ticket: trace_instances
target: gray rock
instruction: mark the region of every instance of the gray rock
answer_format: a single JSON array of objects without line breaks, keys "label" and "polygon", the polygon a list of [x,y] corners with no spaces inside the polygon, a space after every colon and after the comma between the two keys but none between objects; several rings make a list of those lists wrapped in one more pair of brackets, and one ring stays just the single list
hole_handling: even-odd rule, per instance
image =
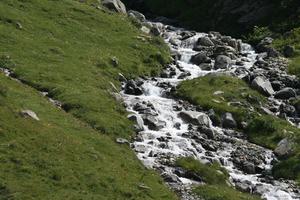
[{"label": "gray rock", "polygon": [[229,68],[232,64],[232,63],[231,59],[227,56],[223,55],[219,55],[219,57],[218,55],[215,61],[214,69],[225,69]]},{"label": "gray rock", "polygon": [[243,182],[239,182],[235,183],[235,186],[239,191],[244,192],[250,193],[252,191],[251,182],[245,181]]},{"label": "gray rock", "polygon": [[274,94],[274,91],[270,82],[270,81],[265,78],[261,76],[258,76],[252,81],[251,85],[252,87],[265,95],[270,96]]},{"label": "gray rock", "polygon": [[190,123],[196,125],[202,126],[206,126],[209,127],[210,125],[210,120],[208,116],[208,115],[205,114],[200,112],[192,111],[182,111],[184,112],[180,112],[179,115],[186,123]]},{"label": "gray rock", "polygon": [[293,97],[296,97],[296,93],[294,89],[292,88],[286,87],[288,88],[283,88],[283,89],[277,92],[276,93],[274,96],[275,98],[280,99],[289,99]]},{"label": "gray rock", "polygon": [[243,171],[249,174],[255,174],[256,173],[255,166],[254,164],[246,161],[247,162],[244,162],[242,167]]},{"label": "gray rock", "polygon": [[197,42],[197,45],[206,46],[214,46],[214,43],[207,37],[200,37]]},{"label": "gray rock", "polygon": [[199,65],[203,63],[211,63],[211,59],[203,52],[201,52],[191,57],[191,61],[190,62],[194,64]]},{"label": "gray rock", "polygon": [[145,16],[141,13],[137,11],[131,10],[129,10],[128,13],[128,15],[135,18],[141,22],[147,21],[146,20]]},{"label": "gray rock", "polygon": [[208,71],[212,70],[212,65],[208,63],[203,63],[198,66],[203,70]]},{"label": "gray rock", "polygon": [[127,94],[134,95],[142,95],[143,93],[142,89],[141,88],[137,86],[136,82],[132,80],[131,80],[127,81],[127,82],[125,86],[124,92]]},{"label": "gray rock", "polygon": [[231,128],[233,129],[237,127],[237,124],[231,113],[227,113],[229,112],[225,113],[226,114],[222,115],[221,122],[223,128]]},{"label": "gray rock", "polygon": [[150,130],[154,130],[157,131],[165,127],[166,126],[166,122],[156,119],[155,117],[150,115],[145,115],[147,116],[143,116],[144,124],[147,125]]},{"label": "gray rock", "polygon": [[117,12],[125,14],[127,13],[126,10],[126,8],[124,4],[119,0],[104,0],[103,2],[102,0],[102,5],[109,9],[114,11]]},{"label": "gray rock", "polygon": [[161,30],[157,27],[155,26],[151,28],[150,32],[155,36],[160,36],[161,32]]},{"label": "gray rock", "polygon": [[142,131],[144,130],[143,123],[144,125],[143,120],[139,115],[134,114],[130,114],[129,116],[128,114],[128,119],[134,122],[135,124],[136,131]]},{"label": "gray rock", "polygon": [[29,117],[35,120],[39,121],[40,120],[36,114],[36,113],[31,110],[22,110],[21,113],[22,116],[25,117]]},{"label": "gray rock", "polygon": [[129,144],[129,141],[127,139],[121,138],[117,138],[116,141],[118,144]]},{"label": "gray rock", "polygon": [[285,138],[281,140],[278,144],[274,151],[275,154],[280,157],[285,157],[291,155],[293,152],[293,145],[294,145],[292,141],[290,140],[291,139]]}]

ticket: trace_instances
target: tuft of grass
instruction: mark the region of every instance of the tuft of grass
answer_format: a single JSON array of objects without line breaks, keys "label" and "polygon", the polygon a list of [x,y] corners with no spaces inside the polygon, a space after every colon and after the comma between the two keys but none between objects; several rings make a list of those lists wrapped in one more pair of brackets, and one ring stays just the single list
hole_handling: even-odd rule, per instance
[{"label": "tuft of grass", "polygon": [[260,199],[258,196],[252,195],[240,192],[236,190],[232,187],[228,185],[228,180],[229,176],[226,169],[222,168],[218,163],[208,164],[204,164],[195,159],[191,157],[184,158],[180,158],[175,162],[176,166],[183,168],[183,169],[194,173],[201,177],[205,183],[204,185],[198,186],[193,189],[193,193],[198,196],[206,200],[256,200]]},{"label": "tuft of grass", "polygon": [[[258,109],[261,103],[263,104],[265,102],[265,98],[260,94],[256,91],[251,89],[245,82],[237,78],[229,76],[223,75],[207,75],[207,76],[199,78],[192,80],[182,82],[178,87],[176,95],[202,107],[207,110],[212,108],[220,115],[226,112],[231,112],[237,121],[240,122],[247,120],[251,118],[253,114],[249,113],[247,109],[244,109],[250,105]],[[242,104],[240,106],[236,106],[230,105],[230,102],[239,102]],[[224,92],[221,94],[213,94],[218,91]]]},{"label": "tuft of grass", "polygon": [[229,176],[226,170],[219,165],[218,163],[208,164],[204,164],[198,161],[191,157],[187,157],[185,158],[180,158],[175,162],[176,166],[180,167],[188,171],[195,173],[201,177],[205,183],[210,184],[226,184],[226,180],[227,181]]},{"label": "tuft of grass", "polygon": [[[0,199],[26,200],[31,199],[49,199],[53,200],[72,199],[177,199],[173,193],[169,191],[159,176],[154,172],[145,168],[136,157],[128,145],[118,145],[112,138],[94,130],[68,113],[62,111],[54,106],[40,94],[31,88],[20,84],[0,74],[0,86],[6,89],[6,96],[0,95]],[[29,109],[35,112],[41,121],[23,117],[19,114],[22,109]],[[138,186],[142,184],[149,186],[149,191]]]}]

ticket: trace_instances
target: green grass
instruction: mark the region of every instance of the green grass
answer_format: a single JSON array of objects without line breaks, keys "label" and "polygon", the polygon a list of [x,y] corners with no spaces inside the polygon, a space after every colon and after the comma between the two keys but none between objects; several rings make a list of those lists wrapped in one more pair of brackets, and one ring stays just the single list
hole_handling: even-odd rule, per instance
[{"label": "green grass", "polygon": [[[199,105],[206,109],[210,109],[212,108],[220,115],[226,112],[231,112],[237,120],[238,122],[245,121],[249,123],[245,131],[250,141],[260,145],[271,149],[275,149],[278,143],[285,138],[290,138],[295,141],[294,153],[289,157],[285,158],[281,158],[281,162],[274,167],[273,173],[276,178],[285,178],[297,180],[300,184],[300,156],[300,129],[297,128],[288,123],[287,121],[260,113],[258,101],[262,102],[266,101],[262,95],[252,89],[243,81],[233,77],[225,76],[217,76],[209,75],[207,76],[182,82],[178,87],[177,94],[178,96],[187,100],[194,104]],[[250,106],[257,108],[255,112],[250,113],[243,107],[235,107],[227,103],[230,101],[239,101]],[[225,93],[221,95],[213,95],[217,91],[222,91]],[[214,100],[220,101],[217,104]],[[253,98],[249,98],[250,95]],[[255,101],[252,99],[258,99]]]},{"label": "green grass", "polygon": [[[156,173],[145,169],[128,146],[116,144],[111,138],[94,130],[71,115],[60,110],[45,99],[41,94],[30,88],[7,78],[0,74],[0,195],[0,199],[13,199],[17,200],[34,199],[47,199],[56,200],[67,199],[176,199],[174,195],[170,192]],[[40,119],[40,121],[22,117],[19,113],[24,109],[29,109],[34,111]],[[145,189],[138,187],[141,183],[152,189]]]},{"label": "green grass", "polygon": [[[255,108],[259,108],[259,102],[265,103],[264,97],[256,91],[250,89],[248,85],[243,81],[237,78],[232,77],[223,75],[218,76],[214,75],[209,75],[207,76],[188,81],[185,81],[178,86],[177,92],[177,96],[185,99],[193,103],[201,106],[207,110],[212,108],[220,115],[226,112],[231,112],[239,123],[252,117],[253,113],[249,113],[247,109],[247,105],[251,105]],[[233,106],[228,104],[231,102],[241,102],[244,106]],[[215,91],[221,91],[225,93],[216,95],[215,96]]]},{"label": "green grass", "polygon": [[204,185],[198,186],[194,188],[193,193],[206,200],[256,200],[260,199],[259,197],[252,195],[240,192],[236,190],[232,187],[228,185],[228,180],[229,176],[225,169],[221,167],[218,163],[208,164],[204,164],[190,157],[185,158],[179,158],[176,162],[176,166],[180,167],[188,171],[195,173],[203,179],[206,184]]},{"label": "green grass", "polygon": [[[52,97],[64,103],[64,108],[75,116],[89,124],[94,128],[110,135],[128,137],[133,133],[126,116],[124,109],[116,102],[111,94],[114,89],[109,82],[113,82],[119,88],[118,73],[122,73],[130,79],[141,75],[150,75],[157,74],[165,63],[169,61],[168,47],[158,38],[142,35],[126,16],[99,10],[89,5],[72,0],[53,1],[39,0],[28,0],[24,1],[14,0],[2,0],[0,4],[0,56],[9,56],[15,65],[9,67],[16,73],[18,78],[23,80],[30,85],[40,90],[48,91]],[[115,56],[120,64],[116,68],[111,61]],[[17,28],[17,23],[22,24],[22,29]]]}]

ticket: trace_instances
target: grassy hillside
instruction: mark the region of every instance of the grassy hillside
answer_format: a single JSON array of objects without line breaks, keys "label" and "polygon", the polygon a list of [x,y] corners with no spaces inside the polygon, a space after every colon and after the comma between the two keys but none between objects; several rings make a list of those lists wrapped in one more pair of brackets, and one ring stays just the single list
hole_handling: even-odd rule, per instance
[{"label": "grassy hillside", "polygon": [[[192,103],[208,109],[213,108],[219,116],[219,117],[226,112],[231,112],[238,122],[247,121],[249,124],[245,131],[248,136],[250,141],[274,150],[279,142],[284,138],[290,138],[295,141],[294,152],[292,155],[281,160],[279,164],[275,165],[273,172],[276,178],[281,178],[280,177],[297,180],[300,184],[300,129],[293,126],[284,120],[270,116],[265,115],[260,109],[259,102],[264,103],[265,101],[261,95],[252,89],[245,83],[237,78],[226,76],[215,76],[211,75],[183,82],[178,86],[177,94],[179,97],[184,98]],[[230,105],[229,102],[242,102],[241,106]],[[251,106],[256,110],[253,112],[249,112],[248,108]],[[217,91],[222,91],[225,93],[218,95],[213,93]]]},{"label": "grassy hillside", "polygon": [[[128,146],[115,143],[115,137],[119,136],[130,138],[133,134],[132,124],[127,120],[125,109],[110,95],[114,90],[112,83],[119,89],[118,73],[123,73],[127,78],[157,73],[169,59],[168,49],[160,39],[143,35],[131,23],[126,16],[120,15],[97,9],[89,5],[72,0],[0,0],[0,67],[12,69],[18,78],[24,81],[28,86],[14,81],[0,74],[0,199],[119,199],[176,199],[156,173],[145,169]],[[66,112],[57,108],[46,100],[37,90],[49,92],[50,96],[62,102]],[[22,117],[19,112],[24,109],[33,110],[39,117],[40,121]],[[117,66],[113,60],[117,60]]]},{"label": "grassy hillside", "polygon": [[[128,121],[125,117],[124,109],[115,102],[110,92],[114,91],[110,81],[119,87],[118,73],[122,73],[129,78],[144,74],[155,74],[161,69],[162,65],[168,61],[168,49],[160,39],[142,35],[130,22],[127,17],[112,13],[100,11],[89,5],[72,0],[55,1],[37,0],[20,1],[16,0],[2,0],[0,4],[0,55],[11,57],[10,65],[6,66],[14,71],[18,77],[34,87],[49,92],[52,97],[64,103],[64,109],[83,120],[95,128],[107,134],[127,137],[132,134]],[[117,60],[118,66],[114,66],[113,59]]]},{"label": "grassy hillside", "polygon": [[[144,168],[127,145],[118,145],[109,137],[95,131],[69,114],[62,111],[54,106],[33,89],[22,85],[0,74],[0,136],[1,140],[0,149],[0,199],[13,199],[17,200],[34,199],[118,199],[176,199],[173,194],[168,191],[156,174]],[[24,109],[29,109],[34,111],[40,119],[39,121],[23,117],[19,113]],[[142,189],[142,183],[152,189]]]}]

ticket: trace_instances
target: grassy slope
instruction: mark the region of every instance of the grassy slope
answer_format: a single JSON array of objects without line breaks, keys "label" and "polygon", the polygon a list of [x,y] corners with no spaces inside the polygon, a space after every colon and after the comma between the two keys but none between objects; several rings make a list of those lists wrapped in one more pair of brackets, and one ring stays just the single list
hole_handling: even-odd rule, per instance
[{"label": "grassy slope", "polygon": [[[144,169],[128,146],[118,145],[111,138],[92,129],[69,114],[62,111],[55,107],[37,92],[32,89],[7,78],[0,74],[0,136],[1,140],[0,149],[0,199],[97,199],[175,199],[155,173]],[[40,122],[28,118],[21,117],[19,113],[22,109],[31,109],[39,116]],[[138,185],[143,183],[152,189],[147,190],[141,189]]]},{"label": "grassy slope", "polygon": [[236,190],[228,185],[228,175],[225,169],[221,167],[216,163],[209,165],[203,164],[197,161],[192,158],[181,158],[176,161],[176,165],[188,171],[196,174],[202,178],[206,184],[199,186],[194,189],[194,193],[200,197],[206,200],[256,200],[260,199],[258,196],[252,195],[240,192]]},{"label": "grassy slope", "polygon": [[[70,113],[66,113],[56,108],[45,100],[42,96],[32,89],[10,80],[0,73],[0,136],[1,140],[0,149],[0,199],[136,199],[177,199],[163,183],[156,173],[145,169],[129,147],[116,144],[113,138],[117,136],[130,137],[133,133],[130,122],[126,118],[126,112],[112,97],[109,92],[112,88],[110,81],[119,86],[118,73],[122,72],[128,77],[134,77],[138,75],[156,73],[168,59],[168,51],[158,38],[154,38],[142,40],[136,37],[141,35],[125,16],[100,11],[87,5],[70,0],[55,1],[37,0],[1,0],[0,5],[0,66],[12,68],[18,77],[37,89],[48,91],[55,98],[63,102],[65,107]],[[21,117],[18,112],[23,109],[30,109],[36,112],[42,121],[34,121],[30,119]],[[111,57],[116,57],[119,62],[119,67],[113,67]],[[152,189],[142,189],[139,184],[144,184]],[[11,59],[7,60],[8,55]]]},{"label": "grassy slope", "polygon": [[[228,102],[234,99],[243,102],[250,103],[254,108],[258,105],[248,100],[247,95],[242,95],[242,91],[248,94],[259,99],[263,102],[262,96],[248,87],[246,83],[236,78],[223,76],[207,76],[202,78],[186,81],[180,84],[177,91],[177,95],[188,100],[193,103],[208,109],[212,108],[216,110],[219,115],[226,112],[232,112],[237,120],[246,119],[246,121],[250,123],[246,130],[249,137],[250,141],[266,147],[274,149],[279,141],[284,138],[287,137],[293,138],[296,142],[294,154],[277,165],[274,169],[274,175],[277,177],[282,177],[297,180],[300,184],[300,130],[292,126],[286,121],[266,115],[258,116],[257,111],[251,114],[241,107],[228,106]],[[223,91],[225,95],[217,96],[212,94],[216,91]],[[220,101],[220,103],[216,103],[211,100],[216,99]]]},{"label": "grassy slope", "polygon": [[[160,70],[162,64],[168,61],[168,50],[158,38],[149,38],[145,36],[145,41],[138,38],[141,34],[129,21],[126,17],[111,13],[106,13],[84,4],[70,0],[57,1],[35,0],[20,1],[16,0],[2,0],[0,4],[0,55],[9,55],[16,66],[10,66],[16,73],[19,78],[24,80],[34,87],[48,91],[54,98],[63,101],[65,109],[104,133],[126,137],[132,133],[124,111],[108,92],[113,90],[110,81],[118,87],[118,73],[122,72],[126,77],[133,77],[143,74],[153,74]],[[114,67],[111,60],[115,56],[120,66]],[[17,23],[22,25],[22,29],[17,28]]]}]

